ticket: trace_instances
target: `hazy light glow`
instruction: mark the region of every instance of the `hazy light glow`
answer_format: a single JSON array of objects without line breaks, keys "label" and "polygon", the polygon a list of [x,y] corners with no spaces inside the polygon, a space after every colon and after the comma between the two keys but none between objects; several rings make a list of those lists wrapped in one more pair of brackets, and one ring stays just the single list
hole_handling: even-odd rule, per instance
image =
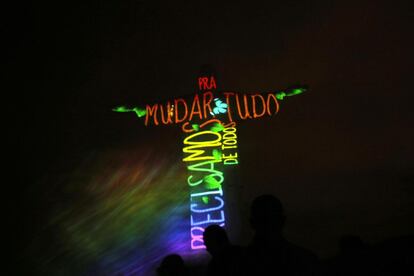
[{"label": "hazy light glow", "polygon": [[[59,180],[59,190],[65,191],[66,196],[54,204],[44,226],[45,230],[36,237],[28,253],[33,258],[43,275],[150,275],[149,271],[153,271],[166,254],[177,253],[183,256],[194,256],[189,241],[190,222],[188,212],[188,188],[185,184],[187,173],[177,155],[174,159],[170,154],[159,152],[159,148],[149,145],[138,150],[128,149],[123,151],[109,152],[95,156],[92,161],[88,161],[68,178]],[[45,201],[50,197],[59,198],[51,192],[43,197]],[[214,202],[213,195],[204,195]],[[194,203],[199,203],[198,197],[194,197]]]}]

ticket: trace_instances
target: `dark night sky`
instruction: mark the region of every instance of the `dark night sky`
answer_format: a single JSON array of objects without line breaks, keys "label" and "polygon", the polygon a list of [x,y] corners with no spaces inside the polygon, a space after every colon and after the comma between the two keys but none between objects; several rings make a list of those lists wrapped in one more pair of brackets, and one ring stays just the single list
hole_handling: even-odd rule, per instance
[{"label": "dark night sky", "polygon": [[37,3],[26,7],[10,7],[12,15],[4,25],[10,50],[6,62],[10,84],[12,123],[8,131],[12,136],[18,177],[23,183],[6,188],[13,195],[7,203],[13,210],[12,220],[29,239],[31,229],[36,227],[36,200],[24,191],[47,174],[69,173],[88,152],[127,147],[149,140],[162,141],[161,135],[167,135],[180,151],[179,137],[174,141],[177,130],[146,128],[134,117],[111,112],[112,107],[121,104],[141,104],[193,93],[199,66],[206,63],[213,64],[219,73],[221,89],[240,92],[266,92],[298,83],[307,83],[312,91],[282,103],[280,112],[275,118],[241,123],[238,131],[241,161],[242,193],[246,206],[254,196],[267,192],[277,194],[286,206],[288,217],[287,234],[291,239],[324,255],[335,253],[338,236],[348,233],[359,234],[365,240],[374,242],[390,237],[413,233],[414,201],[414,149],[412,77],[412,38],[408,7],[395,1],[360,1],[356,4],[345,1],[288,1],[263,4],[258,2],[230,4],[204,2],[181,5],[174,1],[161,4],[132,1],[91,2],[79,5],[57,1]]}]

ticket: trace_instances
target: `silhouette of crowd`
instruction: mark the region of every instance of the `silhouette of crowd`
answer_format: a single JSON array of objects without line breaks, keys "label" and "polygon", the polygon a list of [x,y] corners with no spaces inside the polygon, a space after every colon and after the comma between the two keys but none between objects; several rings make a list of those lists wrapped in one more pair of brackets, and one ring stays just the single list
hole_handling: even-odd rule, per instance
[{"label": "silhouette of crowd", "polygon": [[204,273],[191,274],[181,257],[175,254],[166,256],[157,270],[157,274],[161,276],[170,275],[178,276],[201,275],[211,276],[216,275],[239,275],[243,276],[252,275],[287,275],[291,276],[320,275],[346,276],[357,275],[397,275],[414,275],[413,267],[414,263],[413,247],[414,243],[413,236],[402,237],[373,246],[366,245],[358,235],[345,235],[339,241],[340,253],[335,257],[321,262],[313,252],[292,243],[284,238],[283,231],[286,218],[283,206],[279,199],[272,195],[263,195],[258,197],[252,202],[250,210],[250,224],[254,234],[253,238],[249,245],[245,247],[238,246],[231,243],[224,228],[217,225],[211,225],[206,228],[203,235],[204,244],[211,258]]}]

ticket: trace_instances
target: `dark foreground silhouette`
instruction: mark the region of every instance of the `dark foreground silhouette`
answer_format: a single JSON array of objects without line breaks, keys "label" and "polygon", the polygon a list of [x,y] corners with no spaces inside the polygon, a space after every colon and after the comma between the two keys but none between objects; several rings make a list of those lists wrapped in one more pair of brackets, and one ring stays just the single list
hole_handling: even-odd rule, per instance
[{"label": "dark foreground silhouette", "polygon": [[[190,275],[223,275],[258,276],[262,275],[293,276],[317,275],[336,276],[357,276],[361,275],[390,276],[409,276],[414,275],[413,265],[414,261],[414,239],[413,235],[391,239],[372,245],[367,244],[357,235],[344,235],[339,241],[339,252],[337,256],[320,262],[314,253],[290,242],[283,237],[283,230],[286,219],[283,207],[279,199],[272,195],[263,195],[258,197],[252,202],[250,212],[250,223],[255,236],[246,248],[231,244],[229,240],[225,229],[217,225],[211,225],[206,228],[203,237],[207,252],[211,255],[211,259],[207,266],[206,273],[194,273]],[[158,275],[189,275],[182,259],[177,255],[169,255],[163,261],[158,270]]]},{"label": "dark foreground silhouette", "polygon": [[205,230],[203,237],[206,249],[212,256],[211,260],[208,264],[207,275],[241,275],[242,271],[241,263],[244,256],[241,247],[237,246],[231,244],[229,240],[226,232],[223,228],[218,225],[209,225]]},{"label": "dark foreground silhouette", "polygon": [[284,238],[282,232],[286,219],[283,207],[279,199],[272,195],[263,195],[256,198],[251,205],[251,212],[250,221],[254,234],[253,240],[246,250],[246,257],[244,263],[244,275],[319,275],[319,261],[315,254],[288,241]]},{"label": "dark foreground silhouette", "polygon": [[407,276],[414,275],[413,267],[414,261],[414,236],[406,236],[390,239],[373,245],[365,243],[359,236],[353,235],[345,235],[339,241],[339,251],[338,255],[325,261],[325,275],[342,276],[360,276],[365,275],[388,276]]},{"label": "dark foreground silhouette", "polygon": [[166,256],[162,261],[161,264],[158,268],[157,271],[157,275],[160,276],[188,276],[189,274],[188,270],[184,263],[184,262],[180,255],[174,254]]}]

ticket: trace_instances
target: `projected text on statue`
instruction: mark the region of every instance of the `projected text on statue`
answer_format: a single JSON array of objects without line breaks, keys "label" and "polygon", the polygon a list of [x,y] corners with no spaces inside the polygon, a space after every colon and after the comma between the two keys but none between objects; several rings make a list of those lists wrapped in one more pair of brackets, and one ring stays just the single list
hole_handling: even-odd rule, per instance
[{"label": "projected text on statue", "polygon": [[144,107],[133,107],[119,106],[112,110],[118,112],[134,112],[138,118],[143,118],[145,126],[152,125],[157,126],[161,125],[180,124],[184,136],[183,143],[183,161],[187,168],[188,173],[187,182],[190,192],[190,249],[197,250],[205,248],[203,240],[204,229],[211,224],[216,224],[226,227],[225,196],[225,188],[229,181],[226,177],[226,170],[239,164],[239,159],[236,120],[256,119],[266,116],[273,116],[279,112],[279,101],[287,97],[303,93],[306,89],[302,87],[297,87],[277,92],[248,94],[232,92],[216,92],[217,86],[215,77],[211,75],[204,75],[199,77],[197,83],[199,92],[188,97],[179,98],[160,103],[148,104]]}]

